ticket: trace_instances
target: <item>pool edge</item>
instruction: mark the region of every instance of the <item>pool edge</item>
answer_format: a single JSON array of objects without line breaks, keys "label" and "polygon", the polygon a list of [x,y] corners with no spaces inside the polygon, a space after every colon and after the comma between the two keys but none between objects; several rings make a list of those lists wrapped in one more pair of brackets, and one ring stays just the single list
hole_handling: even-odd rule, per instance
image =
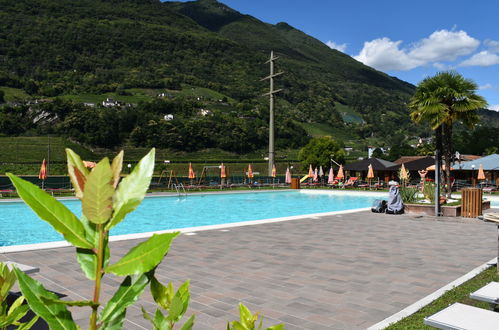
[{"label": "pool edge", "polygon": [[[345,214],[370,210],[370,208],[356,208],[358,209],[345,210],[329,212],[308,214],[302,215],[283,217],[231,223],[193,227],[180,228],[140,233],[121,235],[110,236],[108,241],[112,242],[136,239],[148,238],[155,234],[159,234],[175,232],[188,233],[203,231],[216,230],[230,228],[256,225],[289,221],[311,218],[323,217],[327,216]],[[56,241],[54,242],[36,243],[32,244],[18,245],[0,247],[0,254],[4,254],[18,252],[51,249],[55,248],[72,247],[72,245],[65,241]]]}]

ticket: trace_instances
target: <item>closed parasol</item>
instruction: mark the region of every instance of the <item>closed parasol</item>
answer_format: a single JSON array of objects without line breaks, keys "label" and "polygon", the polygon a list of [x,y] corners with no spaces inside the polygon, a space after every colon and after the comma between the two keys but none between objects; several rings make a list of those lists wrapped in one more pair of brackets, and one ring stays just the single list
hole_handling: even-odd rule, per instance
[{"label": "closed parasol", "polygon": [[314,172],[311,164],[310,164],[308,173],[308,177],[312,178],[314,174]]},{"label": "closed parasol", "polygon": [[42,180],[42,189],[44,189],[44,182],[47,177],[47,166],[46,161],[47,160],[43,159],[40,170],[39,175],[39,179]]},{"label": "closed parasol", "polygon": [[292,180],[291,179],[291,173],[289,167],[288,167],[286,171],[285,178],[285,182],[286,184],[290,184]]},{"label": "closed parasol", "polygon": [[344,178],[344,174],[343,167],[341,164],[340,167],[338,171],[337,178],[341,179],[340,180]]},{"label": "closed parasol", "polygon": [[477,179],[480,180],[485,180],[486,178],[484,172],[483,166],[481,163],[479,167]]},{"label": "closed parasol", "polygon": [[372,179],[374,178],[374,174],[373,169],[371,164],[368,165],[368,170],[367,177],[368,179]]},{"label": "closed parasol", "polygon": [[253,178],[254,176],[252,168],[252,166],[250,163],[248,166],[248,170],[247,174],[248,178]]},{"label": "closed parasol", "polygon": [[192,165],[193,164],[189,163],[188,174],[188,178],[192,180],[193,179],[195,179],[195,173],[192,167]]},{"label": "closed parasol", "polygon": [[221,163],[220,168],[220,177],[222,178],[226,178],[226,171],[225,167],[223,163]]},{"label": "closed parasol", "polygon": [[274,178],[278,175],[277,174],[275,163],[274,165],[273,163],[271,176]]},{"label": "closed parasol", "polygon": [[333,184],[334,182],[334,172],[332,167],[331,167],[329,172],[328,179],[328,184]]},{"label": "closed parasol", "polygon": [[318,182],[318,170],[316,167],[313,173],[313,180],[314,182]]}]

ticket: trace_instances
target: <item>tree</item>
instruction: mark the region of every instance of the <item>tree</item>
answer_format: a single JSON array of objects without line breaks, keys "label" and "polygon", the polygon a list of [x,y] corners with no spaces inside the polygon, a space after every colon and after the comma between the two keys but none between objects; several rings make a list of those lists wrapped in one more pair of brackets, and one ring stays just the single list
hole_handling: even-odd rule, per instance
[{"label": "tree", "polygon": [[412,111],[410,115],[412,120],[417,123],[427,122],[433,130],[436,130],[436,157],[440,158],[440,150],[442,150],[446,166],[445,173],[447,192],[449,198],[451,193],[450,180],[450,166],[453,152],[452,143],[452,130],[454,123],[460,121],[471,129],[478,120],[478,115],[475,110],[486,107],[487,103],[484,98],[475,93],[478,87],[472,80],[466,79],[461,75],[453,71],[441,72],[432,77],[429,77],[420,82],[409,104],[409,109]]},{"label": "tree", "polygon": [[327,168],[330,164],[330,158],[334,159],[337,163],[343,163],[345,158],[345,152],[343,148],[343,143],[336,141],[329,136],[320,137],[311,139],[308,144],[299,151],[298,157],[302,164],[304,169],[308,169],[309,163],[314,167],[322,166]]},{"label": "tree", "polygon": [[371,155],[372,158],[383,158],[384,156],[384,154],[382,150],[380,150],[382,149],[378,147],[374,149]]}]

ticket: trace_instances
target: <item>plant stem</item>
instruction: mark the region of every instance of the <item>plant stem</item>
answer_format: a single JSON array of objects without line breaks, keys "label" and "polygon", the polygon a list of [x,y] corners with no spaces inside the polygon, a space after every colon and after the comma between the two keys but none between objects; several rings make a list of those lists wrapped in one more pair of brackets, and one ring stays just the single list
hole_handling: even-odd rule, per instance
[{"label": "plant stem", "polygon": [[103,224],[98,224],[97,228],[99,235],[99,240],[97,250],[97,263],[95,281],[93,301],[95,306],[92,306],[92,312],[90,322],[89,329],[93,330],[97,330],[97,315],[99,304],[100,290],[102,274],[103,259],[104,249],[104,228]]}]

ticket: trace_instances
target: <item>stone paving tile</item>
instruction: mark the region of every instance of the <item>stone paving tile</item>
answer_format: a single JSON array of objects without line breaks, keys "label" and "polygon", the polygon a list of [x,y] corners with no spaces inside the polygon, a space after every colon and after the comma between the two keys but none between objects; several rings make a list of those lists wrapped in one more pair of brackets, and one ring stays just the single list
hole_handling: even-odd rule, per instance
[{"label": "stone paving tile", "polygon": [[[168,255],[155,272],[162,282],[174,281],[175,288],[189,278],[191,282],[191,302],[189,312],[196,314],[196,329],[225,329],[227,322],[238,318],[238,303],[243,302],[253,311],[265,316],[264,326],[284,322],[287,329],[363,329],[395,313],[494,257],[497,252],[496,226],[475,220],[427,217],[397,216],[360,212],[338,216],[316,217],[302,220],[232,228],[224,232],[217,230],[199,232],[192,236],[182,235],[175,240]],[[66,295],[68,299],[87,299],[92,293],[91,283],[82,274],[76,261],[74,248],[57,249],[0,254],[0,260],[12,260],[41,268],[39,273],[33,276],[51,290]],[[149,323],[142,318],[140,306],[144,306],[151,314],[156,308],[150,294],[146,291],[135,306],[128,309],[125,329],[150,329]],[[141,240],[111,242],[112,262],[116,261]],[[121,279],[109,276],[103,280],[103,297],[110,298]],[[74,318],[85,329],[89,311],[72,308]]]}]

